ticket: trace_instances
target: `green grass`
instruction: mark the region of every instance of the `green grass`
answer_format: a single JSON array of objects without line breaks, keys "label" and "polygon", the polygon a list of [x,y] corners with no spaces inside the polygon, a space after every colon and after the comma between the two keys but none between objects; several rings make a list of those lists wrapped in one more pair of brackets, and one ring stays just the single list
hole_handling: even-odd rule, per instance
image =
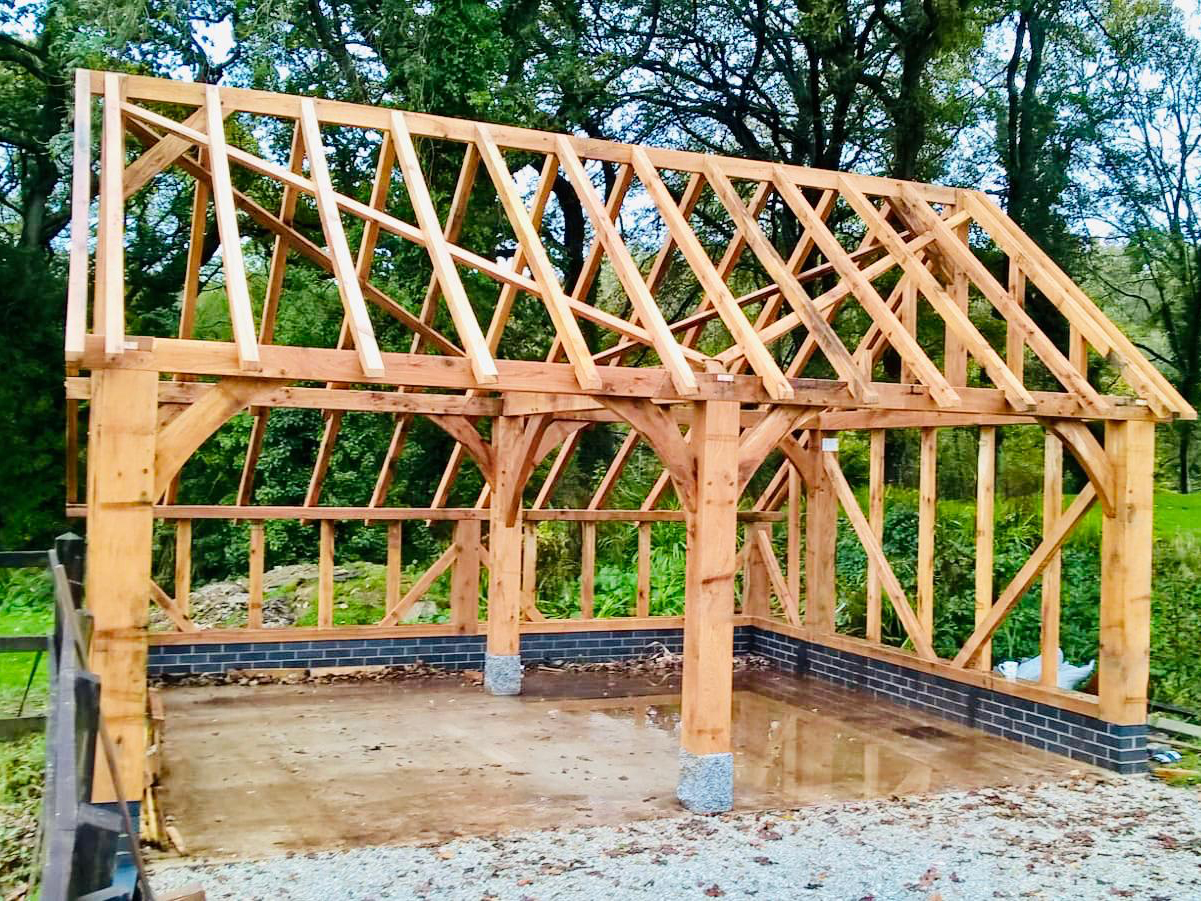
[{"label": "green grass", "polygon": [[1162,490],[1155,493],[1154,526],[1157,535],[1167,537],[1188,533],[1201,536],[1201,492],[1184,495],[1169,491]]},{"label": "green grass", "polygon": [[[28,878],[43,783],[45,740],[41,733],[0,743],[0,897],[7,897]],[[53,626],[53,600],[49,575],[42,570],[26,569],[0,572],[0,635],[28,635],[47,634]],[[0,716],[15,716],[35,658],[34,653],[2,653],[0,657]],[[48,691],[46,656],[42,655],[24,712],[44,712]]]},{"label": "green grass", "polygon": [[[5,572],[0,580],[0,635],[31,635],[48,634],[53,627],[53,600],[49,575],[42,570],[26,569]],[[35,658],[33,652],[0,653],[0,716],[15,715]],[[42,654],[24,712],[44,710],[48,686],[46,668],[46,655]]]}]

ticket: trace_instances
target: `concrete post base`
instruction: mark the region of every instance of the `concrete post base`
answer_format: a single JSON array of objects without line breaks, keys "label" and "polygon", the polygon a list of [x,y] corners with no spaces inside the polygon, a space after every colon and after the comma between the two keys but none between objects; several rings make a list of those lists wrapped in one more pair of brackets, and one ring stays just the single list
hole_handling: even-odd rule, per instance
[{"label": "concrete post base", "polygon": [[694,813],[716,813],[728,811],[732,808],[733,790],[733,756],[730,752],[697,755],[681,749],[679,753],[680,773],[676,796],[684,807]]},{"label": "concrete post base", "polygon": [[520,695],[522,682],[522,667],[520,654],[508,655],[496,655],[486,652],[484,670],[484,687],[488,693],[501,696]]}]

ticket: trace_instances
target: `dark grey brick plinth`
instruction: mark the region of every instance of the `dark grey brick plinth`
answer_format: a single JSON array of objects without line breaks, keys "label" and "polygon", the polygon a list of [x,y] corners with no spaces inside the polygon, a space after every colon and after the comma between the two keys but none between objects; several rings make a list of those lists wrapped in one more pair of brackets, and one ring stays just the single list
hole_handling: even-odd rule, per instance
[{"label": "dark grey brick plinth", "polygon": [[785,671],[806,675],[857,690],[1031,746],[1122,773],[1142,772],[1147,766],[1147,726],[1117,726],[1095,718],[891,663],[755,628],[752,652],[768,658]]}]

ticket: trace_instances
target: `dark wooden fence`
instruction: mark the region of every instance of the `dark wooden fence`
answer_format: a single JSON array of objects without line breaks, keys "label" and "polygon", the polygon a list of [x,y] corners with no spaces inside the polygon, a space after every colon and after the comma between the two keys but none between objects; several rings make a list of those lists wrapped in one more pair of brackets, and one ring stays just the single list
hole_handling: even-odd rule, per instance
[{"label": "dark wooden fence", "polygon": [[91,802],[98,741],[111,768],[113,753],[100,722],[100,685],[98,677],[87,669],[92,620],[83,607],[83,539],[71,533],[60,537],[52,550],[35,552],[0,552],[0,567],[47,567],[53,579],[55,602],[54,632],[45,639],[27,639],[28,649],[47,653],[50,689],[46,719],[46,766],[41,835],[34,879],[42,901],[107,901],[111,899],[152,899],[137,846],[137,833],[127,804],[98,805]]}]

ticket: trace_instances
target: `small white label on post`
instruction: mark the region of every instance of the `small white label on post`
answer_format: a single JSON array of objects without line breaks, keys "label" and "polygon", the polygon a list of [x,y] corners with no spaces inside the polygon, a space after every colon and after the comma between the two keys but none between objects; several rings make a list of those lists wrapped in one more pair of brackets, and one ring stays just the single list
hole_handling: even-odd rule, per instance
[{"label": "small white label on post", "polygon": [[734,376],[731,374],[718,374],[716,378],[717,382],[734,382]]},{"label": "small white label on post", "polygon": [[839,442],[837,438],[823,438],[821,444],[821,450],[824,452],[837,452],[839,448]]}]

